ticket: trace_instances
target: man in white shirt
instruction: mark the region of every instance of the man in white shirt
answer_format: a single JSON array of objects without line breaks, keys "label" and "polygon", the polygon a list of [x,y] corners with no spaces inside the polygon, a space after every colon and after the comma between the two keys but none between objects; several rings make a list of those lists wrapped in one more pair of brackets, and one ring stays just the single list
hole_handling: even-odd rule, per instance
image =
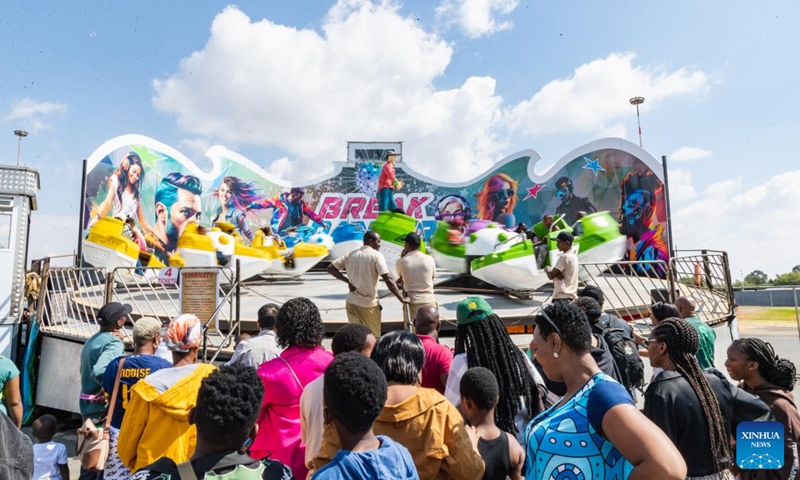
[{"label": "man in white shirt", "polygon": [[574,240],[573,235],[565,231],[561,231],[557,237],[557,248],[563,253],[558,258],[553,268],[545,270],[548,278],[554,282],[553,297],[553,301],[571,301],[577,298],[578,288],[578,261],[577,256],[572,248],[572,244]]},{"label": "man in white shirt", "polygon": [[238,364],[250,366],[256,369],[263,363],[277,357],[282,350],[277,344],[277,339],[274,330],[279,308],[276,304],[270,303],[262,306],[258,311],[258,324],[260,331],[257,336],[246,341],[242,341],[237,347],[232,357],[226,365],[231,365]]},{"label": "man in white shirt", "polygon": [[[405,304],[411,302],[401,294],[390,274],[384,256],[379,252],[381,241],[380,235],[372,231],[367,231],[363,238],[364,245],[360,248],[333,261],[328,267],[327,272],[336,278],[348,284],[349,292],[346,302],[346,310],[349,323],[357,323],[365,325],[370,328],[376,338],[380,338],[381,330],[381,307],[378,300],[378,281],[381,277],[389,289],[399,301]],[[341,273],[342,269],[346,270],[347,276]]]},{"label": "man in white shirt", "polygon": [[434,281],[436,266],[432,257],[421,252],[421,237],[415,233],[409,233],[405,239],[405,246],[400,258],[396,263],[398,278],[397,284],[408,296],[410,301],[409,308],[404,310],[405,325],[409,325],[416,316],[417,310],[423,306],[428,305],[438,308],[434,295]]}]

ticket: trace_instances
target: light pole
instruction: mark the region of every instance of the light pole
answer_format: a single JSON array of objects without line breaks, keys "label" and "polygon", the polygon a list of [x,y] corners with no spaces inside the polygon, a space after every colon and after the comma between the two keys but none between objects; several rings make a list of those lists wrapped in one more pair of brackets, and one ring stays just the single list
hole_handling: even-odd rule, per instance
[{"label": "light pole", "polygon": [[20,158],[21,146],[21,142],[23,138],[28,136],[28,132],[23,130],[15,130],[13,134],[19,138],[18,145],[18,151],[16,165],[19,166]]},{"label": "light pole", "polygon": [[636,107],[637,118],[638,132],[640,144],[640,147],[642,147],[642,131],[641,127],[639,109],[639,105],[643,104],[645,99],[640,96],[632,97],[629,102]]}]

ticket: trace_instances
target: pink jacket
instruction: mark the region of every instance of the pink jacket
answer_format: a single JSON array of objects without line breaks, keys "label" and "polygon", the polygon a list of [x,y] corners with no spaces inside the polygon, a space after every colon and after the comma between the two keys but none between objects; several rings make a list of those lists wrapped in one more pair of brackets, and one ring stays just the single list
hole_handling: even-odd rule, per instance
[{"label": "pink jacket", "polygon": [[304,348],[291,345],[276,358],[262,364],[257,372],[261,378],[265,391],[262,407],[258,420],[259,430],[250,452],[253,458],[260,459],[268,456],[290,466],[296,479],[304,479],[307,475],[307,469],[304,463],[305,445],[301,440],[300,405],[300,397],[305,386],[323,374],[326,368],[333,358],[332,354],[320,347],[314,348]]}]

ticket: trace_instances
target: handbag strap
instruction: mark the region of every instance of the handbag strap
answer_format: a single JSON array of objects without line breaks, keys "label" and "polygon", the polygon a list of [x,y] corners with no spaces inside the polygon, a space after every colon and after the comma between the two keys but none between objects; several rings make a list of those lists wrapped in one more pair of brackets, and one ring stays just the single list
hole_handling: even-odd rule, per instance
[{"label": "handbag strap", "polygon": [[177,469],[180,476],[181,480],[198,480],[198,479],[191,464],[191,460],[177,464]]},{"label": "handbag strap", "polygon": [[291,366],[283,357],[279,356],[276,358],[279,358],[287,367],[295,380],[300,387],[301,388],[301,392],[304,391],[304,386],[303,386],[295,372]]},{"label": "handbag strap", "polygon": [[113,416],[114,411],[119,388],[120,384],[121,376],[123,369],[124,364],[127,357],[123,357],[119,362],[114,385],[110,402],[109,410],[106,419],[104,427],[105,430],[108,430]]}]

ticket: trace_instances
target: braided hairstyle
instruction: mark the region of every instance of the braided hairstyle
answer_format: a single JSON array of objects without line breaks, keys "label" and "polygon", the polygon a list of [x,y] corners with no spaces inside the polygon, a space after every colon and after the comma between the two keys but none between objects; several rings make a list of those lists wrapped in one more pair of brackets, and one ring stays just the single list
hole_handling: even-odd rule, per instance
[{"label": "braided hairstyle", "polygon": [[723,417],[719,403],[707,380],[703,371],[700,367],[696,357],[699,346],[699,336],[696,330],[683,319],[675,318],[669,318],[660,322],[652,331],[651,335],[656,340],[666,344],[670,360],[675,364],[677,370],[688,382],[699,399],[707,425],[711,446],[711,456],[716,459],[719,473],[725,469],[729,458],[728,437],[725,418]]},{"label": "braided hairstyle", "polygon": [[796,379],[796,369],[794,364],[790,361],[776,355],[774,351],[773,346],[769,343],[757,338],[744,338],[733,341],[732,345],[738,346],[750,360],[758,364],[758,372],[766,381],[783,389],[791,392],[794,387]]},{"label": "braided hairstyle", "polygon": [[480,366],[489,369],[496,376],[501,396],[495,411],[495,423],[501,430],[512,433],[518,433],[514,419],[519,411],[526,408],[531,418],[541,412],[539,391],[526,364],[523,352],[514,344],[499,318],[496,314],[492,314],[483,319],[457,326],[455,344],[455,355],[466,353],[468,366],[471,368]]}]

